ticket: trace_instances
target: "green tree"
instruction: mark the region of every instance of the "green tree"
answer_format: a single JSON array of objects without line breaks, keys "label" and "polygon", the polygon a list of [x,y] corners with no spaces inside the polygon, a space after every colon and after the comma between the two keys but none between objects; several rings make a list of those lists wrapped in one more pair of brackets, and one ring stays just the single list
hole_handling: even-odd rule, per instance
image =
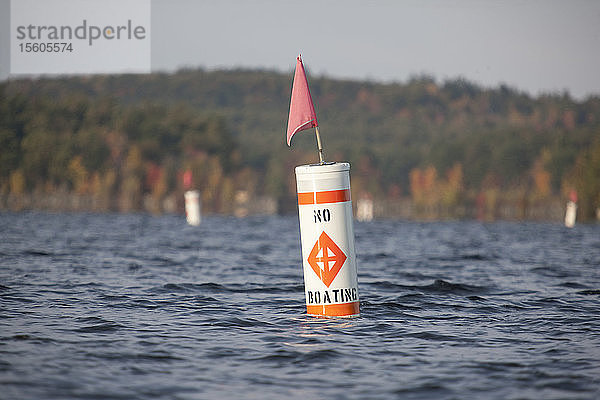
[{"label": "green tree", "polygon": [[594,218],[599,207],[600,209],[600,140],[597,140],[593,146],[587,149],[582,151],[578,157],[572,173],[573,178],[578,196],[578,203],[581,217],[584,221],[588,221]]}]

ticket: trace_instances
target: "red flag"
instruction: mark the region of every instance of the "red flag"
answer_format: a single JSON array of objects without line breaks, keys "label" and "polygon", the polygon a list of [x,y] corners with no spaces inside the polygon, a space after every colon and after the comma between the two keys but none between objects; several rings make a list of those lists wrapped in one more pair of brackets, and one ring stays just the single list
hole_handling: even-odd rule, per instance
[{"label": "red flag", "polygon": [[577,193],[575,190],[571,190],[569,194],[569,198],[571,202],[577,203],[578,198]]},{"label": "red flag", "polygon": [[188,170],[185,171],[183,175],[183,184],[185,189],[190,189],[192,185],[192,171],[188,169]]},{"label": "red flag", "polygon": [[300,55],[298,56],[292,90],[287,130],[287,143],[290,147],[292,136],[299,131],[318,126],[316,115],[311,97],[305,72]]}]

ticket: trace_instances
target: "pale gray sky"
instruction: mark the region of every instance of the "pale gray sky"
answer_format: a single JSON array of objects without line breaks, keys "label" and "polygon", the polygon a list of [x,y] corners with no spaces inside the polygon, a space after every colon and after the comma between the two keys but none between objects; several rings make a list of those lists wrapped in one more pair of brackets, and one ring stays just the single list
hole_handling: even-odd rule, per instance
[{"label": "pale gray sky", "polygon": [[[236,1],[152,0],[152,70],[172,71],[181,67],[230,68],[241,67],[273,69],[291,73],[297,54],[301,52],[309,73],[337,78],[366,79],[378,81],[405,81],[411,76],[426,73],[441,81],[460,77],[491,88],[503,83],[534,95],[567,90],[579,100],[591,94],[600,95],[600,1],[587,0],[553,1],[486,1],[464,0],[436,1],[411,0],[397,1],[315,1]],[[2,77],[6,77],[7,71],[4,44],[0,52],[2,59]],[[8,32],[4,30],[2,35],[5,40]]]}]

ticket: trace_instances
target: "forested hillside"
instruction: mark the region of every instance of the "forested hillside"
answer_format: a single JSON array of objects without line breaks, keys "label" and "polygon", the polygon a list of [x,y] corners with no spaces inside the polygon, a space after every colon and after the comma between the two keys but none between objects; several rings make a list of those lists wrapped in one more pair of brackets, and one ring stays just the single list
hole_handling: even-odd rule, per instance
[{"label": "forested hillside", "polygon": [[[290,150],[285,143],[285,131],[293,73],[241,70],[221,71],[183,70],[173,74],[98,76],[8,81],[0,84],[0,206],[13,209],[34,208],[169,212],[181,209],[183,171],[192,170],[194,187],[201,190],[204,211],[231,213],[242,203],[273,198],[280,213],[295,210],[294,165],[317,162],[314,133],[305,130],[295,136]],[[336,80],[312,75],[308,72],[327,160],[351,162],[353,198],[370,197],[376,202],[377,215],[419,218],[553,218],[572,192],[576,189],[582,218],[593,219],[600,202],[600,96],[577,102],[564,93],[534,98],[509,87],[483,88],[463,80],[440,82],[422,76],[403,83],[390,84]]]}]

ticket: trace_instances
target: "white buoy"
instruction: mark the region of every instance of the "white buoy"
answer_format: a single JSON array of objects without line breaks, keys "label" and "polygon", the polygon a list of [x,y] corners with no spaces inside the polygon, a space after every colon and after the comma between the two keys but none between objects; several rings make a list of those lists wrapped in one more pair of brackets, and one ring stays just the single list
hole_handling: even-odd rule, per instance
[{"label": "white buoy", "polygon": [[349,163],[326,163],[297,166],[295,170],[297,183],[300,228],[307,311],[309,315],[329,317],[359,315],[359,303],[356,260],[354,244],[353,217],[350,190]]},{"label": "white buoy", "polygon": [[567,202],[565,216],[565,220],[564,222],[566,227],[570,228],[574,227],[576,222],[577,206],[577,202],[578,198],[576,190],[572,189],[569,194],[569,201]]},{"label": "white buoy", "polygon": [[357,220],[362,222],[369,221],[373,220],[373,201],[367,197],[359,198],[357,202],[357,207],[356,216]]},{"label": "white buoy", "polygon": [[200,195],[199,191],[195,190],[189,190],[184,193],[185,201],[185,205],[186,219],[188,223],[193,226],[197,226],[201,223],[200,202]]},{"label": "white buoy", "polygon": [[576,203],[572,201],[568,201],[566,206],[565,221],[565,226],[569,228],[573,228],[575,225],[576,219],[577,205]]}]

